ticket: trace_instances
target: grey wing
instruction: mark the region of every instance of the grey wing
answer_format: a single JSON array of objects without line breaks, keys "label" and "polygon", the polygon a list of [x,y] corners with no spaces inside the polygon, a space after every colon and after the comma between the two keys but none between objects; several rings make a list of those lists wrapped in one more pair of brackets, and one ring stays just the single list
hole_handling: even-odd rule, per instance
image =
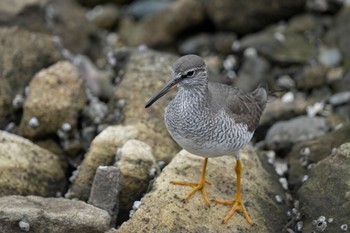
[{"label": "grey wing", "polygon": [[224,108],[228,114],[234,118],[237,123],[243,123],[247,124],[249,131],[254,131],[258,125],[260,120],[260,117],[266,105],[267,99],[267,89],[264,87],[259,87],[252,92],[245,92],[237,88],[217,83],[209,83],[209,90],[211,94],[211,104],[213,108],[217,111],[222,108]]}]

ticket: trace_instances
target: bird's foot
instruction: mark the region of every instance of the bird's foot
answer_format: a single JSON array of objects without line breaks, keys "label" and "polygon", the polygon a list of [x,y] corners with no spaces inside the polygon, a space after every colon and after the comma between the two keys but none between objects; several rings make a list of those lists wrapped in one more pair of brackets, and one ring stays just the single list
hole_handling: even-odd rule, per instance
[{"label": "bird's foot", "polygon": [[200,179],[199,182],[195,183],[194,182],[178,181],[171,181],[172,184],[178,185],[182,185],[191,186],[193,189],[185,196],[183,200],[184,202],[188,202],[189,198],[196,192],[200,190],[207,206],[209,206],[209,201],[205,187],[205,185],[211,185],[211,183],[210,182],[203,179]]},{"label": "bird's foot", "polygon": [[231,209],[222,222],[224,224],[233,216],[236,211],[242,211],[243,214],[248,223],[251,224],[253,223],[247,212],[247,211],[241,198],[239,194],[235,199],[231,200],[213,200],[212,202],[217,204],[232,205],[232,207]]}]

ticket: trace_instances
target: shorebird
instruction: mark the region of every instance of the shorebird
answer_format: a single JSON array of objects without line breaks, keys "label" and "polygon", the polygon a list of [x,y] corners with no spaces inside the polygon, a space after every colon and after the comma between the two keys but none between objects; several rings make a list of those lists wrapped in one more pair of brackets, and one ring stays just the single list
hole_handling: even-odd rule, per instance
[{"label": "shorebird", "polygon": [[241,197],[241,183],[242,165],[240,160],[239,151],[243,146],[250,142],[254,132],[259,123],[260,117],[267,103],[268,93],[266,84],[261,84],[257,89],[252,92],[245,92],[235,87],[208,81],[207,68],[203,59],[196,55],[187,55],[178,59],[173,66],[173,79],[146,103],[145,109],[149,107],[160,98],[167,93],[170,89],[178,84],[178,90],[176,95],[167,106],[165,110],[165,121],[167,129],[174,140],[184,149],[193,154],[204,157],[204,161],[201,175],[198,182],[176,181],[171,181],[172,184],[184,185],[192,187],[192,190],[184,197],[184,201],[188,201],[191,196],[200,190],[207,206],[209,201],[205,187],[211,183],[206,180],[206,167],[208,162],[208,158],[226,155],[232,155],[236,157],[236,164],[235,168],[236,178],[236,194],[234,200],[213,200],[213,202],[219,204],[232,205],[231,209],[222,222],[225,223],[233,216],[236,211],[242,211],[245,218],[250,225],[252,221],[248,214]]}]

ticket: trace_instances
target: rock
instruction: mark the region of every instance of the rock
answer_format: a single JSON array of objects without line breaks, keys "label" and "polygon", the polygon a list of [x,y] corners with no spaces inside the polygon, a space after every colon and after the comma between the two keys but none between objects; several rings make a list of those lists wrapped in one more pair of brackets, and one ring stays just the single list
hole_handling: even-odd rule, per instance
[{"label": "rock", "polygon": [[268,1],[250,2],[246,2],[243,4],[238,0],[233,1],[231,0],[225,0],[219,1],[211,0],[205,2],[206,10],[210,19],[219,30],[233,31],[241,35],[257,31],[274,22],[289,18],[294,15],[299,14],[304,9],[305,0],[290,1],[286,0],[275,2],[272,4]]},{"label": "rock", "polygon": [[318,62],[319,60],[320,64],[331,67],[334,67],[338,65],[342,62],[342,55],[338,48],[334,47],[335,48],[330,48],[324,47],[320,49],[320,53],[318,57]]},{"label": "rock", "polygon": [[[29,31],[38,32],[51,35],[56,35],[62,38],[64,46],[75,53],[83,52],[90,47],[89,37],[92,32],[93,28],[92,24],[87,23],[85,17],[86,9],[80,6],[74,1],[60,1],[38,0],[23,1],[3,0],[0,4],[0,25],[16,25]],[[74,32],[79,31],[79,34]]]},{"label": "rock", "polygon": [[172,43],[180,34],[193,28],[203,22],[204,18],[204,10],[202,4],[195,0],[181,0],[173,2],[167,7],[151,15],[146,16],[138,23],[132,22],[129,20],[122,21],[120,26],[119,33],[124,42],[131,46],[142,44],[148,45],[152,47],[160,47]]},{"label": "rock", "polygon": [[118,148],[123,146],[126,141],[130,139],[136,138],[138,134],[138,130],[132,126],[109,126],[98,135],[95,138],[91,144],[89,150],[86,154],[84,159],[81,164],[75,172],[75,176],[72,179],[72,184],[69,190],[66,194],[66,197],[71,198],[78,198],[85,201],[89,199],[91,187],[96,170],[99,166],[105,166],[112,165]]},{"label": "rock", "polygon": [[228,33],[222,33],[212,34],[204,33],[196,35],[187,39],[180,44],[179,49],[180,54],[197,54],[206,55],[210,54],[214,52],[222,54],[226,54],[230,53],[232,49],[231,50],[232,43],[236,40],[237,36],[235,34],[226,32]]},{"label": "rock", "polygon": [[[306,113],[306,108],[310,103],[303,94],[299,93],[293,94],[292,92],[288,92],[280,98],[271,100],[267,105],[264,113],[261,118],[261,125],[272,125],[277,121],[290,119],[292,117]],[[284,98],[291,95],[291,99],[287,98]]]},{"label": "rock", "polygon": [[105,4],[103,5],[98,5],[86,13],[86,17],[88,21],[93,23],[96,27],[104,29],[111,29],[116,25],[119,20],[120,15],[120,11],[118,7],[112,4]]},{"label": "rock", "polygon": [[[350,172],[349,168],[350,164],[350,143],[345,143],[338,148],[335,153],[321,161],[310,170],[309,179],[302,185],[297,194],[300,202],[301,207],[300,211],[304,215],[303,220],[304,226],[302,230],[304,232],[320,231],[319,229],[323,226],[325,232],[343,232],[342,225],[346,224],[349,225],[350,203],[350,198],[349,194],[350,186]],[[324,223],[320,223],[320,216],[324,216],[328,221]],[[328,220],[332,217],[332,221]]]},{"label": "rock", "polygon": [[[37,73],[29,85],[30,92],[24,104],[24,111],[19,130],[24,137],[34,138],[46,136],[50,134],[55,134],[60,127],[65,123],[69,123],[74,130],[76,127],[79,114],[85,106],[86,98],[83,82],[79,77],[79,73],[75,66],[68,62],[59,62],[54,65]],[[39,121],[37,125],[31,124],[31,120],[35,118]]]},{"label": "rock", "polygon": [[162,10],[167,7],[171,4],[171,1],[133,1],[132,3],[128,5],[127,9],[127,13],[136,19],[140,19],[148,15],[151,15],[156,13],[161,10]]},{"label": "rock", "polygon": [[[247,210],[254,223],[251,227],[246,221],[241,214],[236,214],[225,224],[220,224],[229,210],[228,206],[212,204],[210,208],[206,207],[200,193],[196,193],[187,203],[183,203],[182,199],[190,189],[187,187],[170,184],[170,180],[184,180],[195,181],[199,178],[202,165],[202,158],[192,155],[187,152],[182,150],[162,172],[154,183],[151,191],[142,198],[140,207],[134,214],[130,220],[122,224],[120,228],[114,232],[186,232],[253,232],[257,233],[262,232],[280,232],[286,220],[285,212],[286,208],[284,204],[277,204],[274,199],[274,195],[283,193],[282,189],[275,178],[264,170],[255,151],[250,148],[240,152],[243,165],[242,186],[243,190],[242,194],[247,206]],[[210,199],[233,199],[235,187],[234,189],[235,178],[234,174],[235,158],[226,156],[225,157],[211,158],[209,160],[207,171],[207,176],[212,185],[207,187],[207,191]]]},{"label": "rock", "polygon": [[118,214],[119,210],[119,196],[120,184],[120,173],[118,168],[114,166],[99,166],[96,171],[91,189],[91,192],[89,198],[88,203],[94,206],[104,210],[108,212],[111,217],[111,226],[115,225],[116,218]]},{"label": "rock", "polygon": [[164,110],[170,99],[174,97],[174,92],[168,94],[147,110],[144,108],[146,101],[152,97],[157,92],[158,92],[165,83],[171,80],[171,67],[176,58],[175,56],[151,51],[134,52],[130,57],[126,67],[124,76],[121,82],[117,87],[115,91],[115,103],[119,100],[125,100],[125,106],[123,109],[124,120],[123,124],[128,125],[132,125],[136,127],[140,133],[136,138],[147,143],[153,148],[154,157],[158,160],[163,160],[168,163],[179,150],[178,146],[171,138],[168,133],[164,123]]},{"label": "rock", "polygon": [[343,3],[342,1],[334,0],[307,0],[306,3],[306,9],[309,11],[321,13],[334,13],[340,9],[342,7]]},{"label": "rock", "polygon": [[61,56],[54,45],[52,36],[31,32],[15,27],[0,27],[0,36],[1,40],[0,47],[0,63],[1,79],[3,78],[7,79],[12,91],[11,98],[12,98],[18,93],[23,93],[24,89],[29,83],[35,73],[39,71],[39,70],[52,64],[59,60]]},{"label": "rock", "polygon": [[[49,232],[54,233],[70,232],[79,233],[102,233],[108,230],[110,218],[107,212],[98,208],[92,206],[80,201],[75,201],[62,198],[46,198],[35,196],[6,196],[0,198],[0,207],[1,211],[0,226],[0,232],[13,233],[18,233],[26,231],[30,232],[43,233]],[[25,225],[28,230],[22,230]]]},{"label": "rock", "polygon": [[288,151],[295,144],[302,141],[316,138],[325,134],[329,130],[329,126],[325,118],[321,117],[312,117],[300,116],[293,119],[286,121],[282,121],[275,124],[271,127],[267,133],[266,138],[266,142],[269,149],[275,150],[279,150]]},{"label": "rock", "polygon": [[327,74],[329,70],[329,68],[325,66],[319,65],[315,66],[313,66],[305,67],[302,74],[297,78],[297,87],[302,89],[307,90],[315,88],[320,87],[326,84],[327,80]]},{"label": "rock", "polygon": [[62,194],[66,186],[66,180],[65,173],[61,167],[59,159],[55,155],[50,152],[35,145],[28,140],[13,134],[8,133],[0,130],[0,196],[9,195],[30,195],[53,196]]},{"label": "rock", "polygon": [[65,152],[63,150],[57,142],[51,139],[46,139],[39,141],[35,141],[35,144],[49,151],[55,155],[59,158],[61,167],[66,171],[68,168],[68,163]]},{"label": "rock", "polygon": [[259,56],[246,56],[244,60],[241,68],[239,71],[236,84],[237,87],[247,91],[251,91],[255,89],[263,80],[267,75],[270,70],[270,64],[263,58]]},{"label": "rock", "polygon": [[120,180],[121,179],[120,205],[120,209],[129,211],[135,201],[140,199],[147,189],[149,185],[149,181],[152,170],[157,171],[157,166],[155,158],[153,156],[151,147],[145,143],[141,141],[131,139],[124,144],[117,156],[117,160],[116,165],[119,169],[121,174]]},{"label": "rock", "polygon": [[297,33],[291,30],[287,27],[272,26],[260,32],[250,34],[242,38],[240,45],[240,49],[255,48],[260,54],[264,56],[272,62],[282,65],[307,64],[313,57],[314,49],[306,40],[304,34]]},{"label": "rock", "polygon": [[0,76],[0,128],[2,128],[7,124],[13,113],[12,100],[12,92],[10,87],[6,79]]},{"label": "rock", "polygon": [[288,181],[293,191],[297,191],[300,186],[301,186],[303,177],[309,175],[310,170],[309,168],[328,157],[331,155],[333,148],[337,148],[342,144],[349,141],[350,135],[350,125],[348,124],[340,128],[326,134],[315,139],[299,142],[298,144],[294,145],[291,151],[287,157],[289,165],[289,170]]},{"label": "rock", "polygon": [[349,39],[350,31],[350,26],[348,23],[350,19],[350,6],[346,6],[348,7],[343,7],[338,13],[336,16],[334,26],[333,24],[329,31],[328,29],[326,36],[325,34],[325,40],[328,45],[339,49],[343,55],[345,60],[349,58],[350,56],[350,37]]}]

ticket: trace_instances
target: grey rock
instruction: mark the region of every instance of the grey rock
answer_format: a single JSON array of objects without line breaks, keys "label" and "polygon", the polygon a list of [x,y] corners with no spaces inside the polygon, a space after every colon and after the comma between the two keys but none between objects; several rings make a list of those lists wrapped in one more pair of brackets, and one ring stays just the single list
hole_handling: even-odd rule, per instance
[{"label": "grey rock", "polygon": [[214,24],[219,29],[233,31],[241,35],[257,31],[274,22],[278,22],[279,21],[300,13],[304,7],[305,0],[290,1],[286,0],[278,1],[272,3],[268,1],[250,2],[242,2],[238,0],[225,0],[219,1],[211,0],[209,1],[205,1],[205,6],[209,17]]},{"label": "grey rock", "polygon": [[37,196],[6,196],[0,198],[0,207],[1,211],[0,218],[0,232],[13,233],[22,233],[26,228],[30,228],[28,232],[45,233],[49,232],[54,233],[70,232],[79,233],[102,233],[108,230],[110,218],[107,212],[98,208],[92,206],[80,201],[75,201],[62,198],[45,198]]},{"label": "grey rock", "polygon": [[350,57],[350,27],[349,23],[350,17],[349,11],[350,13],[350,6],[346,6],[348,7],[343,7],[336,16],[334,26],[333,24],[329,31],[328,29],[326,36],[325,35],[325,40],[329,46],[331,46],[337,48],[341,51],[344,56],[344,59]]},{"label": "grey rock", "polygon": [[39,71],[39,70],[52,64],[59,60],[61,56],[54,45],[52,36],[31,32],[15,27],[0,27],[0,37],[2,41],[0,44],[0,61],[1,79],[6,78],[12,91],[11,96],[12,99],[16,94],[20,94],[24,92],[24,88],[28,85],[34,74]]},{"label": "grey rock", "polygon": [[316,164],[330,156],[332,153],[333,148],[337,148],[342,144],[349,141],[350,135],[350,125],[348,124],[315,139],[300,142],[293,146],[292,150],[287,156],[289,166],[289,170],[288,181],[293,191],[297,191],[301,185],[303,176],[308,175],[309,177],[310,170],[309,168],[314,164]]},{"label": "grey rock", "polygon": [[320,49],[320,54],[319,52],[318,60],[321,64],[327,66],[332,67],[336,66],[340,64],[342,60],[342,56],[341,53],[338,48],[334,47],[335,48],[327,48],[325,47]]},{"label": "grey rock", "polygon": [[334,13],[339,10],[342,6],[343,5],[343,1],[335,0],[307,0],[306,3],[306,9],[310,11],[322,13]]},{"label": "grey rock", "polygon": [[246,56],[244,60],[241,68],[238,74],[236,85],[238,87],[242,89],[247,91],[251,91],[257,87],[267,75],[269,73],[270,69],[270,65],[263,57],[257,56]]},{"label": "grey rock", "polygon": [[223,33],[212,34],[204,33],[196,35],[187,39],[180,44],[179,49],[180,54],[196,54],[207,55],[216,52],[222,54],[227,54],[231,52],[232,43],[236,40],[237,36],[233,33]]},{"label": "grey rock", "polygon": [[149,184],[150,174],[152,169],[157,169],[156,159],[153,156],[151,147],[142,141],[136,140],[131,139],[125,143],[118,154],[117,159],[116,165],[120,171],[121,177],[120,186],[120,190],[121,189],[119,198],[120,200],[120,209],[129,211],[135,201],[140,199],[147,189]]},{"label": "grey rock", "polygon": [[2,131],[0,131],[0,196],[9,195],[32,195],[53,196],[60,195],[65,189],[67,181],[65,176],[65,172],[60,165],[59,158],[55,155],[48,151],[19,136]]},{"label": "grey rock", "polygon": [[111,217],[111,226],[115,225],[116,218],[118,214],[119,208],[120,173],[118,168],[114,166],[99,166],[96,171],[91,189],[91,192],[89,198],[88,203],[94,206],[104,210],[108,212]]},{"label": "grey rock", "polygon": [[313,48],[311,44],[307,42],[303,34],[298,33],[291,30],[286,26],[273,26],[260,32],[250,34],[246,36],[241,39],[241,49],[244,49],[252,47],[258,50],[258,52],[264,56],[271,61],[282,65],[305,64],[309,62],[314,56],[313,52]]},{"label": "grey rock", "polygon": [[97,135],[96,137],[91,144],[91,145],[82,162],[76,171],[76,175],[73,179],[72,184],[70,188],[66,194],[66,197],[71,198],[78,198],[85,201],[89,198],[92,185],[96,170],[99,166],[105,166],[112,165],[118,148],[123,146],[125,142],[132,138],[136,138],[138,134],[138,130],[132,126],[110,126]]},{"label": "grey rock", "polygon": [[[241,214],[236,214],[225,224],[220,224],[230,208],[228,206],[211,204],[210,209],[206,206],[200,193],[196,193],[187,203],[183,203],[182,199],[190,189],[187,187],[170,184],[170,180],[186,180],[196,182],[200,175],[203,159],[199,157],[182,150],[161,173],[154,183],[152,190],[142,198],[140,206],[129,221],[123,223],[119,229],[110,232],[199,232],[203,233],[216,232],[240,232],[240,231],[257,233],[268,232],[280,232],[286,220],[286,206],[275,202],[275,195],[282,195],[283,191],[276,178],[264,170],[255,151],[251,147],[241,151],[241,157],[243,165],[242,184],[242,197],[249,206],[247,204],[247,210],[254,223],[252,226],[248,224]],[[210,199],[232,199],[234,196],[235,184],[234,167],[236,162],[234,156],[223,156],[225,157],[210,158],[207,169],[207,175],[208,181],[212,182],[212,185],[206,187]]]},{"label": "grey rock", "polygon": [[[74,128],[76,128],[79,114],[85,105],[86,99],[83,81],[80,79],[78,69],[69,62],[59,62],[54,65],[37,73],[29,85],[30,92],[25,102],[23,115],[19,129],[20,133],[26,137],[35,138],[45,136],[56,133],[64,123],[68,123]],[[37,118],[39,124],[35,128],[28,123],[32,117]]]},{"label": "grey rock", "polygon": [[127,13],[134,17],[138,19],[145,17],[145,16],[154,14],[168,7],[171,1],[165,0],[167,1],[148,0],[144,0],[142,1],[135,1],[128,6],[127,9]]},{"label": "grey rock", "polygon": [[303,221],[304,223],[303,232],[311,232],[318,229],[316,228],[320,225],[313,225],[314,221],[319,219],[321,215],[328,219],[333,219],[330,223],[326,224],[325,232],[342,232],[341,229],[343,224],[349,224],[350,206],[350,201],[349,192],[350,186],[349,182],[350,178],[350,172],[349,168],[350,164],[350,143],[345,143],[338,148],[334,153],[318,163],[311,169],[308,180],[302,185],[297,194],[301,207],[300,211],[304,216]]},{"label": "grey rock", "polygon": [[324,134],[329,130],[329,126],[326,119],[322,117],[311,117],[302,116],[286,121],[282,121],[275,124],[271,127],[267,133],[266,138],[266,142],[268,147],[273,150],[289,150],[294,144],[305,140],[312,139],[320,136]]},{"label": "grey rock", "polygon": [[133,52],[129,59],[125,69],[125,73],[121,82],[117,87],[115,91],[115,100],[112,100],[116,103],[121,99],[125,100],[125,105],[123,109],[123,115],[124,119],[123,124],[128,125],[132,125],[136,127],[140,133],[136,138],[147,143],[153,148],[154,157],[158,160],[162,160],[168,163],[175,155],[179,151],[179,147],[171,138],[168,133],[164,124],[164,110],[169,101],[176,93],[170,93],[157,103],[157,104],[146,110],[144,108],[146,101],[150,98],[167,82],[171,80],[171,67],[176,58],[175,56],[168,54],[155,52],[150,50],[142,52]]},{"label": "grey rock", "polygon": [[330,104],[334,105],[338,105],[350,103],[350,91],[343,91],[345,92],[340,92],[335,94],[331,96],[330,96],[328,100]]},{"label": "grey rock", "polygon": [[140,22],[134,22],[129,19],[126,19],[121,22],[119,32],[121,39],[127,44],[133,46],[141,44],[145,44],[154,47],[159,47],[170,44],[172,42],[182,33],[200,24],[204,19],[204,10],[202,4],[195,0],[180,0],[178,1],[174,1],[167,7],[151,15],[149,15],[141,19]]}]

